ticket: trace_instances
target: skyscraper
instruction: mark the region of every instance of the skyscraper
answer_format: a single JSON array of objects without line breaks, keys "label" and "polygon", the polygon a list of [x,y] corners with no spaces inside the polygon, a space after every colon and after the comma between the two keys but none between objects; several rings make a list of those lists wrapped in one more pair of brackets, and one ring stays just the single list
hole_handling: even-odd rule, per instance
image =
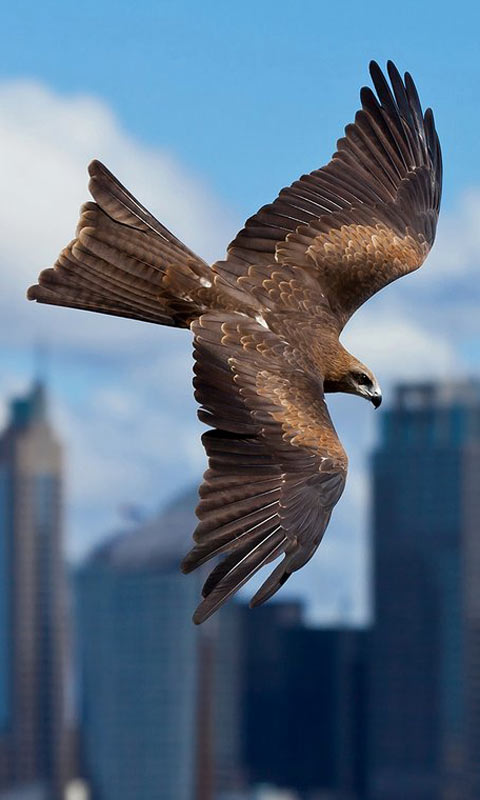
[{"label": "skyscraper", "polygon": [[267,783],[297,791],[302,798],[326,797],[335,800],[359,800],[365,797],[366,693],[365,669],[367,632],[339,627],[309,628],[303,621],[302,606],[297,602],[273,602],[252,611],[246,607],[244,614],[244,759],[250,784]]},{"label": "skyscraper", "polygon": [[165,800],[193,800],[196,779],[196,751],[198,632],[191,619],[199,588],[197,580],[186,580],[179,570],[180,556],[187,548],[186,536],[190,534],[193,515],[194,497],[185,497],[159,518],[149,521],[133,532],[114,537],[94,552],[80,570],[77,579],[77,592],[82,708],[82,747],[85,775],[91,786],[93,800],[150,800],[156,796]]},{"label": "skyscraper", "polygon": [[84,773],[91,786],[93,800],[194,800],[213,800],[237,788],[241,782],[240,707],[241,695],[239,658],[241,615],[239,607],[232,604],[199,629],[191,620],[205,574],[200,571],[186,578],[179,570],[179,562],[191,545],[191,533],[195,526],[194,508],[198,501],[196,491],[190,491],[177,498],[163,513],[129,532],[115,536],[94,551],[77,573],[76,587],[81,693],[81,745]]},{"label": "skyscraper", "polygon": [[[200,630],[202,661],[200,669],[205,686],[200,686],[200,709],[198,737],[199,749],[199,773],[204,775],[206,768],[210,773],[209,792],[200,792],[194,800],[221,800],[238,797],[237,792],[244,787],[246,778],[242,753],[242,724],[244,709],[243,701],[245,648],[242,623],[245,607],[236,600],[232,600],[220,609]],[[203,577],[208,573],[206,568]]]},{"label": "skyscraper", "polygon": [[62,462],[61,449],[47,418],[45,390],[41,383],[36,383],[28,394],[11,402],[9,423],[0,440],[0,724],[4,753],[2,783],[6,785],[44,784],[49,800],[59,800],[63,795],[68,759],[65,721],[66,615],[61,516],[62,510]]},{"label": "skyscraper", "polygon": [[372,723],[371,757],[372,797],[376,800],[457,800],[473,800],[480,797],[480,534],[480,383],[407,384],[399,387],[392,408],[383,415],[381,439],[373,460],[374,498],[375,623],[371,671]]}]

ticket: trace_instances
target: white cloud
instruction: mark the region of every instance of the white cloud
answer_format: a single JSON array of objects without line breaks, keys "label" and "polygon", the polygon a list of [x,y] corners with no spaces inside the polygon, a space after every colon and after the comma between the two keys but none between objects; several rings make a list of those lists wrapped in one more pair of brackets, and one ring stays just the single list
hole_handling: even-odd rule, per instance
[{"label": "white cloud", "polygon": [[2,335],[16,344],[21,340],[26,344],[34,335],[63,344],[114,351],[131,339],[152,341],[152,327],[58,309],[53,311],[25,301],[25,288],[36,280],[39,270],[52,264],[60,250],[73,238],[80,205],[88,198],[86,166],[94,156],[103,160],[148,208],[205,258],[221,257],[235,226],[207,188],[199,181],[187,174],[168,151],[161,152],[144,147],[130,137],[103,103],[88,96],[61,97],[42,85],[29,82],[0,84],[0,166],[3,187],[0,196],[0,262],[2,266],[2,314],[4,321]]},{"label": "white cloud", "polygon": [[377,315],[373,318],[366,308],[364,316],[360,312],[347,329],[343,340],[346,347],[351,350],[373,369],[378,378],[382,374],[382,380],[397,380],[400,375],[404,379],[435,378],[450,376],[458,370],[458,357],[451,342],[440,332],[434,337],[425,327],[401,315],[399,308],[394,315],[386,314]]},{"label": "white cloud", "polygon": [[25,291],[41,269],[52,264],[61,248],[73,237],[80,205],[88,198],[86,165],[94,156],[103,160],[152,212],[203,256],[212,259],[222,255],[235,226],[204,184],[186,173],[170,152],[148,149],[127,135],[105,104],[89,96],[60,96],[44,86],[29,81],[0,84],[0,165],[3,187],[0,197],[0,261],[1,265],[0,332],[3,354],[15,351],[19,359],[3,358],[2,399],[25,387],[25,355],[37,339],[45,342],[60,375],[54,418],[66,445],[68,470],[70,553],[81,554],[118,518],[117,509],[124,502],[138,502],[151,510],[175,490],[179,480],[194,481],[202,471],[204,463],[191,388],[191,344],[189,334],[134,322],[33,304],[25,301]]},{"label": "white cloud", "polygon": [[479,256],[480,250],[480,189],[472,187],[464,192],[453,212],[441,216],[436,245],[429,260],[428,272],[431,283],[449,282],[475,275],[478,277],[480,272]]}]

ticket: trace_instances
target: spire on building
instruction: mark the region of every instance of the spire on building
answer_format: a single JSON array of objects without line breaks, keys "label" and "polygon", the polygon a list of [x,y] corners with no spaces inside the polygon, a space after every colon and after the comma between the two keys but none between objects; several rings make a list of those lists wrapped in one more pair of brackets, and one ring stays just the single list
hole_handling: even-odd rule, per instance
[{"label": "spire on building", "polygon": [[45,385],[41,379],[37,378],[30,389],[25,395],[13,398],[10,404],[10,426],[17,429],[25,428],[37,423],[47,423],[47,394]]}]

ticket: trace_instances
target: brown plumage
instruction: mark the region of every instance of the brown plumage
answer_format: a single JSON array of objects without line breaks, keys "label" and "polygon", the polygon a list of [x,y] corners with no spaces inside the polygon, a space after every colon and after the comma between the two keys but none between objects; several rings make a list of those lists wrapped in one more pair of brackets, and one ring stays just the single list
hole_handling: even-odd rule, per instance
[{"label": "brown plumage", "polygon": [[348,461],[329,416],[323,394],[334,391],[355,393],[379,405],[382,397],[373,373],[343,348],[338,339],[345,324],[362,303],[393,280],[420,267],[433,244],[440,203],[442,172],[440,148],[431,110],[423,114],[412,79],[407,72],[403,81],[392,62],[388,62],[389,83],[375,62],[369,67],[377,95],[369,87],[361,90],[362,105],[328,165],[300,178],[249,220],[228,248],[226,259],[209,266],[164,227],[96,160],[90,166],[90,190],[94,200],[83,205],[75,239],[62,251],[53,268],[45,270],[28,293],[29,299],[191,329],[194,337],[194,384],[200,419],[212,428],[202,436],[210,463],[200,490],[195,546],[182,562],[186,573],[214,557],[224,555],[206,581],[194,620],[201,623],[265,564],[284,556],[254,597],[251,605],[262,603],[314,555],[345,485]]}]

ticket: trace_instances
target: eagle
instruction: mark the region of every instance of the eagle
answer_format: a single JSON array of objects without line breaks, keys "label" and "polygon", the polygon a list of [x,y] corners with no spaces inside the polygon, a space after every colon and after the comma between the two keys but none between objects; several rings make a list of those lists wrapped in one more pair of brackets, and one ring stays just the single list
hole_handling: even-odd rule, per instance
[{"label": "eagle", "polygon": [[210,428],[201,436],[209,462],[200,487],[193,547],[181,565],[185,574],[214,558],[216,564],[205,581],[193,622],[202,623],[266,564],[281,559],[250,601],[252,608],[266,601],[315,554],[346,483],[348,460],[329,414],[324,395],[333,391],[359,395],[378,407],[382,399],[379,383],[371,370],[342,346],[339,335],[355,311],[381,288],[420,267],[433,245],[440,205],[442,178],[441,151],[431,108],[423,113],[414,82],[408,72],[403,78],[390,60],[385,75],[375,61],[369,67],[375,91],[365,86],[360,92],[361,106],[329,163],[281,190],[277,198],[250,217],[228,247],[225,259],[208,265],[146,210],[103,164],[95,159],[89,166],[91,200],[82,206],[75,238],[61,252],[53,267],[41,272],[37,284],[28,289],[28,299],[192,330],[194,354],[194,391],[200,420]]}]

